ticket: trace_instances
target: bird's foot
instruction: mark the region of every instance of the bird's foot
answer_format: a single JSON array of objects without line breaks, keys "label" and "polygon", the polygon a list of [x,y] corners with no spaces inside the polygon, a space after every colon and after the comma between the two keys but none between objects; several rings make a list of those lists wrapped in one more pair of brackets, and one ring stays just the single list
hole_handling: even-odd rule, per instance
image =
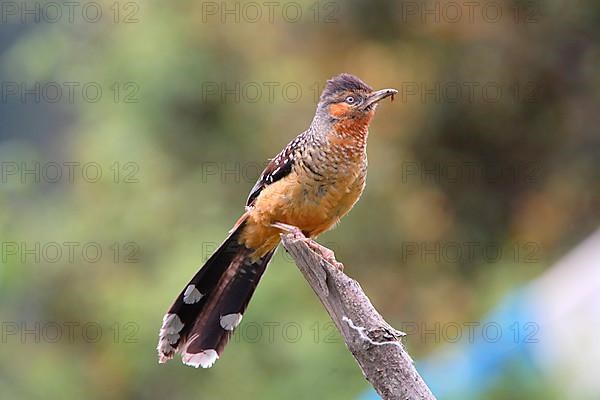
[{"label": "bird's foot", "polygon": [[340,262],[336,260],[334,251],[322,245],[317,242],[311,239],[307,239],[306,243],[309,248],[315,252],[320,255],[323,259],[336,268],[340,271],[343,271],[344,265]]},{"label": "bird's foot", "polygon": [[309,248],[320,256],[326,261],[331,264],[342,272],[344,267],[342,263],[338,262],[335,258],[334,252],[330,249],[326,247],[321,245],[317,242],[312,239],[305,236],[302,231],[298,227],[291,225],[279,222],[275,222],[270,225],[285,232],[293,235],[295,239],[303,241]]},{"label": "bird's foot", "polygon": [[275,222],[270,225],[273,227],[279,229],[286,233],[291,234],[293,235],[295,239],[299,239],[302,240],[307,239],[306,237],[301,230],[301,229],[296,226],[283,223],[279,222]]}]

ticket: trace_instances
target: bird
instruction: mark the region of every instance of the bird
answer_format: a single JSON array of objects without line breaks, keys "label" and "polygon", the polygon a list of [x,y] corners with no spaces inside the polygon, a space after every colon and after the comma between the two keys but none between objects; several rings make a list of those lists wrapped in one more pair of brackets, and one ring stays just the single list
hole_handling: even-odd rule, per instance
[{"label": "bird", "polygon": [[370,124],[380,101],[398,93],[395,89],[374,90],[359,78],[346,72],[328,80],[319,99],[314,117],[308,128],[294,139],[269,162],[248,195],[244,212],[235,224],[224,241],[180,293],[164,316],[157,346],[159,363],[165,363],[180,352],[183,364],[195,367],[209,368],[217,361],[234,330],[239,324],[253,294],[286,229],[293,227],[312,239],[337,225],[341,218],[351,210],[365,188],[367,172],[367,141]]}]

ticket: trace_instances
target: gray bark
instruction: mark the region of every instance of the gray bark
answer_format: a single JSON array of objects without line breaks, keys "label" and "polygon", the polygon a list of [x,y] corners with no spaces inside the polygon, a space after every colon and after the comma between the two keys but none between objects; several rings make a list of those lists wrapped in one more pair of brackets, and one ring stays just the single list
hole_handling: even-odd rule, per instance
[{"label": "gray bark", "polygon": [[358,363],[365,377],[383,399],[436,399],[433,395],[415,368],[412,359],[406,351],[401,339],[405,334],[391,327],[375,309],[357,282],[350,278],[342,272],[342,265],[334,259],[332,251],[303,236],[300,231],[282,234],[282,241],[285,248],[293,258],[304,276],[326,309],[342,336],[348,348]]}]

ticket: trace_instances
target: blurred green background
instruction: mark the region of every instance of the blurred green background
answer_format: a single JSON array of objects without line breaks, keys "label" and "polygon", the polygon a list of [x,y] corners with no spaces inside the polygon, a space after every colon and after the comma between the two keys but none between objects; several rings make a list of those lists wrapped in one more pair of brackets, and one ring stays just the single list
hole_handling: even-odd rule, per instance
[{"label": "blurred green background", "polygon": [[[0,265],[0,314],[2,318],[0,392],[5,399],[307,398],[347,399],[359,396],[368,386],[313,293],[286,254],[280,249],[257,291],[237,335],[213,369],[197,370],[183,366],[178,359],[159,367],[155,349],[162,316],[173,299],[242,213],[244,201],[265,162],[310,123],[318,96],[327,78],[342,72],[354,73],[375,88],[394,87],[401,91],[394,102],[382,103],[370,130],[368,184],[361,201],[336,230],[324,234],[320,241],[334,249],[349,275],[358,280],[379,311],[398,329],[408,322],[423,324],[476,321],[509,290],[536,277],[598,226],[600,210],[598,206],[600,7],[595,1],[493,2],[495,8],[481,14],[487,2],[477,3],[472,20],[463,4],[461,17],[445,2],[358,1],[274,3],[273,9],[261,2],[122,2],[96,1],[92,9],[77,1],[71,23],[66,6],[59,18],[48,2],[3,2],[0,29],[0,74],[3,95],[0,111],[0,228],[3,261]],[[489,393],[486,398],[561,398],[559,386],[544,380],[534,387],[516,380]],[[417,334],[405,340],[415,360],[446,344],[444,340]],[[503,252],[498,257],[481,251],[488,244]],[[24,14],[27,6],[42,18]],[[94,23],[96,9],[102,10],[101,18]],[[476,243],[471,256],[466,243]],[[57,164],[63,177],[55,180]]]}]

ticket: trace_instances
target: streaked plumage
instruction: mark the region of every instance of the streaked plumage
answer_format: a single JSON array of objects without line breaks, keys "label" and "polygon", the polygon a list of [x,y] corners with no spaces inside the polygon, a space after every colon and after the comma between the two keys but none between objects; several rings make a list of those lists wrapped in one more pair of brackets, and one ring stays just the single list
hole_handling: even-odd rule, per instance
[{"label": "streaked plumage", "polygon": [[282,223],[300,228],[306,236],[313,238],[333,227],[353,206],[359,198],[365,186],[367,167],[366,148],[369,124],[374,116],[377,101],[397,93],[392,89],[373,92],[371,88],[359,79],[349,74],[342,74],[329,80],[322,94],[313,120],[309,128],[294,139],[269,163],[250,192],[246,205],[246,211],[234,226],[226,240],[184,288],[164,317],[158,344],[159,362],[165,362],[177,352],[181,353],[183,362],[194,367],[210,367],[218,359],[235,327],[240,323],[246,307],[280,240],[281,230],[274,227],[273,223]]}]

